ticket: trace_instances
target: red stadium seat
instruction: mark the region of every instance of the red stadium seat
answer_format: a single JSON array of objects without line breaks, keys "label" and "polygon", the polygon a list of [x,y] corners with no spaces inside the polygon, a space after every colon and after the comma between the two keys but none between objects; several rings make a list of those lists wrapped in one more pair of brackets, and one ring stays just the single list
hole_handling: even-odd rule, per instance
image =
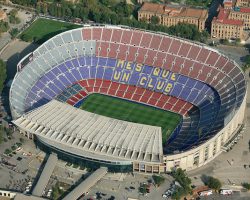
[{"label": "red stadium seat", "polygon": [[172,42],[169,50],[168,53],[173,53],[171,54],[177,55],[181,45],[181,42],[179,40],[173,39],[173,42]]},{"label": "red stadium seat", "polygon": [[102,32],[102,36],[101,40],[104,41],[110,41],[111,35],[112,35],[112,31],[113,29],[104,28]]},{"label": "red stadium seat", "polygon": [[99,27],[97,28],[98,27],[92,29],[92,39],[95,40],[100,40],[101,38],[102,32],[102,28]]},{"label": "red stadium seat", "polygon": [[83,40],[91,40],[91,29],[85,28],[83,29],[82,30],[82,34]]},{"label": "red stadium seat", "polygon": [[120,43],[121,42],[121,38],[123,31],[118,29],[113,29],[113,31],[111,41],[114,42]]},{"label": "red stadium seat", "polygon": [[168,52],[168,51],[173,39],[165,37],[164,37],[161,42],[159,49],[161,51]]},{"label": "red stadium seat", "polygon": [[132,32],[127,30],[123,30],[121,41],[121,43],[126,44],[130,44],[131,39],[132,35]]},{"label": "red stadium seat", "polygon": [[130,44],[132,45],[139,46],[142,36],[143,33],[139,31],[134,31],[132,35],[132,36]]},{"label": "red stadium seat", "polygon": [[190,49],[188,54],[187,57],[193,59],[191,60],[196,60],[196,56],[197,57],[199,53],[201,48],[195,45],[192,45],[191,49]]},{"label": "red stadium seat", "polygon": [[140,47],[147,48],[148,48],[151,42],[152,36],[153,35],[149,33],[145,33],[142,35],[141,44],[140,42]]},{"label": "red stadium seat", "polygon": [[153,35],[153,37],[150,44],[150,49],[158,50],[159,46],[159,44],[160,44],[162,40],[162,36],[157,35]]},{"label": "red stadium seat", "polygon": [[191,47],[191,45],[187,43],[182,43],[182,44],[179,51],[178,55],[184,57],[186,57]]}]

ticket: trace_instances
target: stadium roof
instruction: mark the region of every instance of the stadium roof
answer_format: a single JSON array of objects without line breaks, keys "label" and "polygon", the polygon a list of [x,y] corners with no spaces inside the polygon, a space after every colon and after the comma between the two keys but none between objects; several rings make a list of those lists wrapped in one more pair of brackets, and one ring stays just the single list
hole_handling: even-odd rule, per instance
[{"label": "stadium roof", "polygon": [[53,100],[48,103],[25,114],[12,122],[22,129],[30,132],[38,136],[38,138],[47,144],[64,151],[89,158],[109,161],[114,162],[130,162],[135,160],[147,162],[154,162],[158,163],[162,161],[163,152],[162,145],[162,135],[160,127],[146,125],[123,121],[99,115],[75,108],[65,103],[62,103],[56,100]]}]

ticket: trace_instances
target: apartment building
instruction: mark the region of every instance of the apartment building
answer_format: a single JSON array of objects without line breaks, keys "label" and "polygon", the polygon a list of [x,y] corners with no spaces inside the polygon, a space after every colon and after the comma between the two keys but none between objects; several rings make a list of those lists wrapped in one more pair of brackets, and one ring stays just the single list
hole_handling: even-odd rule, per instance
[{"label": "apartment building", "polygon": [[152,16],[157,16],[159,19],[159,23],[166,26],[170,26],[178,24],[179,22],[183,22],[196,25],[201,32],[205,29],[205,22],[208,16],[208,11],[204,9],[197,9],[185,7],[176,7],[178,6],[160,4],[150,3],[145,2],[138,12],[138,20],[145,20],[150,23]]},{"label": "apartment building", "polygon": [[250,0],[236,0],[235,6],[238,7],[250,7]]},{"label": "apartment building", "polygon": [[215,38],[228,39],[236,38],[243,39],[243,37],[244,21],[239,19],[233,19],[230,17],[231,13],[231,11],[223,8],[220,8],[219,15],[212,20],[211,32],[211,36]]}]

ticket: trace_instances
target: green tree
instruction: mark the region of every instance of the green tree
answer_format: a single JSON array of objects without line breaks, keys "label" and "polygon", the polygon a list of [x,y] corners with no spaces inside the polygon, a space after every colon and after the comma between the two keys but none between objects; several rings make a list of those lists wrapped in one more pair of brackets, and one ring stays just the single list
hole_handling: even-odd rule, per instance
[{"label": "green tree", "polygon": [[152,177],[156,185],[160,186],[163,182],[164,184],[165,178],[163,176],[153,175]]},{"label": "green tree", "polygon": [[14,28],[10,30],[10,34],[12,39],[16,37],[19,32],[17,28]]},{"label": "green tree", "polygon": [[48,11],[50,15],[55,16],[57,16],[57,5],[53,3],[54,4],[52,4],[48,7]]},{"label": "green tree", "polygon": [[5,149],[4,153],[7,155],[13,152],[9,149]]},{"label": "green tree", "polygon": [[217,191],[219,191],[220,190],[222,185],[219,179],[215,178],[211,176],[207,177],[207,180],[205,184],[209,187],[209,188],[214,189]]},{"label": "green tree", "polygon": [[36,7],[36,13],[38,14],[42,12],[42,10],[40,5],[39,3]]},{"label": "green tree", "polygon": [[229,40],[227,39],[221,39],[220,42],[221,44],[228,45],[229,44]]},{"label": "green tree", "polygon": [[14,24],[18,24],[22,21],[17,17],[18,11],[16,9],[12,9],[9,14],[9,19],[10,23]]},{"label": "green tree", "polygon": [[142,184],[139,188],[139,192],[143,194],[144,196],[147,192],[147,185],[146,184]]},{"label": "green tree", "polygon": [[250,65],[250,55],[246,55],[248,56],[245,56],[244,61],[247,65]]},{"label": "green tree", "polygon": [[60,188],[59,182],[58,182],[52,187],[52,191],[51,196],[53,200],[55,200],[59,198],[63,192]]},{"label": "green tree", "polygon": [[42,4],[41,7],[41,11],[44,15],[45,14],[49,11],[47,11],[47,7],[46,4]]},{"label": "green tree", "polygon": [[2,60],[0,58],[0,94],[1,94],[4,87],[4,83],[7,77],[6,68],[6,63]]},{"label": "green tree", "polygon": [[4,140],[4,131],[2,126],[0,126],[0,145]]},{"label": "green tree", "polygon": [[246,182],[242,183],[242,185],[245,189],[250,190],[250,183],[249,183]]},{"label": "green tree", "polygon": [[185,171],[180,168],[177,169],[172,171],[171,173],[175,180],[176,181],[178,182],[180,186],[177,186],[175,191],[172,195],[172,198],[175,199],[179,200],[182,196],[189,194],[191,191],[191,179],[186,175]]},{"label": "green tree", "polygon": [[155,24],[159,24],[160,20],[158,16],[152,16],[151,19],[151,23],[157,25]]},{"label": "green tree", "polygon": [[0,32],[7,32],[9,30],[9,26],[8,22],[5,22],[1,20],[0,23]]},{"label": "green tree", "polygon": [[16,17],[16,16],[18,13],[19,12],[15,9],[12,9],[9,13],[10,15]]}]

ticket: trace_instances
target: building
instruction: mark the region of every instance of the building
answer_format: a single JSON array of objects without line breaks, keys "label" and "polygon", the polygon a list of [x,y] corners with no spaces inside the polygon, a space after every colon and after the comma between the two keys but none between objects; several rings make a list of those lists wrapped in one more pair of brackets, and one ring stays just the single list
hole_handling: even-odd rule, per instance
[{"label": "building", "polygon": [[244,28],[245,30],[249,30],[250,28],[250,7],[243,7],[239,8],[235,8],[232,10],[230,10],[228,17],[229,19],[238,20],[242,20],[244,23]]},{"label": "building", "polygon": [[183,22],[196,25],[201,32],[205,29],[205,23],[207,19],[208,15],[208,11],[204,9],[197,9],[185,7],[177,7],[172,5],[168,5],[151,3],[144,3],[143,5],[138,12],[138,20],[145,20],[150,23],[152,16],[157,16],[159,19],[159,23],[166,26],[170,26],[178,24],[179,22]]},{"label": "building", "polygon": [[[198,44],[161,33],[157,33],[126,27],[106,25],[100,26],[95,25],[83,27],[58,34],[41,45],[33,52],[24,57],[18,65],[23,67],[18,69],[10,90],[10,106],[14,124],[23,132],[34,136],[39,147],[50,152],[55,152],[59,159],[64,159],[70,162],[92,163],[92,166],[103,165],[114,171],[135,171],[145,173],[162,173],[167,172],[176,167],[180,167],[186,170],[191,170],[204,165],[229,148],[237,139],[244,126],[244,114],[246,106],[246,94],[247,88],[244,74],[239,65],[223,54],[203,44]],[[98,93],[136,102],[181,115],[182,119],[171,135],[167,143],[163,146],[163,133],[160,127],[136,123],[105,117],[78,109],[84,100],[93,93]],[[127,75],[119,77],[115,76],[118,72]]]},{"label": "building", "polygon": [[250,0],[236,0],[235,6],[238,7],[250,7]]},{"label": "building", "polygon": [[232,9],[234,5],[234,4],[233,0],[224,0],[223,3],[225,9]]},{"label": "building", "polygon": [[230,10],[228,10],[221,8],[217,17],[216,17],[212,20],[211,29],[211,36],[215,38],[225,39],[229,39],[236,38],[243,39],[243,37],[244,31],[243,33],[244,25],[244,21],[242,20],[234,19],[230,19]]}]

